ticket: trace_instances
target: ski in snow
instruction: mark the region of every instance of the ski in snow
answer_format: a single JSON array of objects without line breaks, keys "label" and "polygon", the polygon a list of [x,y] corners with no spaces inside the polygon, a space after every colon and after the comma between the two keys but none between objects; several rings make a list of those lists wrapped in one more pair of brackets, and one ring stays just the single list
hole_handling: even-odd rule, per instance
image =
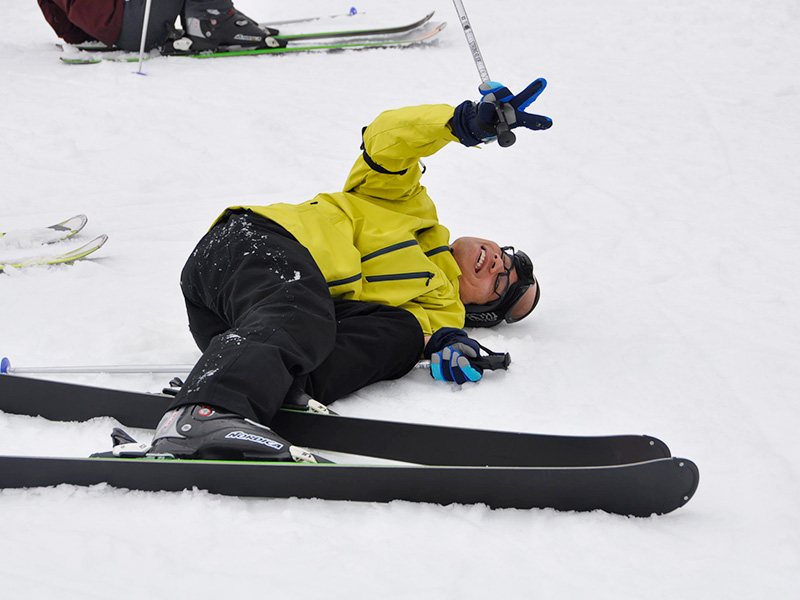
[{"label": "ski in snow", "polygon": [[68,484],[84,486],[106,484],[119,488],[152,491],[181,491],[195,488],[222,495],[273,498],[312,498],[372,502],[390,502],[396,500],[442,504],[484,504],[494,508],[553,508],[566,511],[602,510],[611,513],[643,517],[671,512],[688,502],[697,486],[697,469],[690,460],[671,458],[614,466],[549,468],[545,467],[505,467],[317,464],[264,462],[167,460],[116,458],[48,458],[21,456],[0,456],[0,488],[42,487]]},{"label": "ski in snow", "polygon": [[[552,507],[561,510],[597,510],[639,516],[670,512],[689,502],[697,487],[700,472],[691,460],[671,457],[667,445],[653,437],[632,435],[596,437],[555,436],[401,423],[283,410],[270,426],[293,443],[320,449],[388,459],[417,464],[397,465],[359,465],[169,460],[146,458],[82,458],[0,457],[0,487],[48,486],[61,484],[90,485],[104,482],[117,487],[146,490],[179,490],[196,487],[220,494],[268,497],[300,497],[368,501],[404,500],[440,503],[483,503],[496,508]],[[6,375],[0,375],[0,411],[38,416],[54,420],[84,420],[99,416],[111,416],[129,426],[153,428],[167,408],[171,398]]]},{"label": "ski in snow", "polygon": [[[217,58],[237,56],[254,56],[266,54],[286,54],[300,52],[328,52],[340,50],[357,50],[362,49],[409,46],[430,41],[445,28],[446,22],[435,24],[429,22],[434,13],[432,12],[419,20],[406,25],[392,27],[291,34],[275,36],[275,39],[285,43],[284,47],[249,49],[232,46],[226,49],[213,52],[208,51],[192,54],[162,55],[156,51],[144,56],[145,60],[166,56],[186,58]],[[61,60],[68,64],[95,64],[103,62],[139,62],[139,57],[129,53],[116,51],[112,48],[92,46],[78,47],[78,56],[62,56]],[[92,56],[98,51],[104,51],[103,56]],[[88,52],[91,56],[80,56]]]},{"label": "ski in snow", "polygon": [[[319,449],[422,464],[491,466],[597,466],[639,462],[670,457],[671,453],[666,444],[654,437],[642,435],[623,435],[590,437],[548,435],[484,430],[419,424],[320,414],[292,409],[282,409],[269,426],[293,443]],[[153,429],[168,409],[173,396],[131,392],[9,375],[0,375],[0,410],[10,413],[42,417],[54,421],[83,421],[102,416],[113,417],[122,424],[131,427]],[[3,358],[2,366],[10,364]]]},{"label": "ski in snow", "polygon": [[102,234],[79,248],[59,251],[53,244],[73,237],[83,229],[88,220],[86,216],[81,214],[56,224],[45,227],[21,230],[16,230],[0,234],[0,272],[7,268],[17,268],[42,265],[52,265],[72,262],[85,257],[99,249],[107,240],[109,236]]},{"label": "ski in snow", "polygon": [[[422,18],[412,23],[396,26],[379,27],[343,30],[342,29],[325,31],[289,34],[281,34],[273,36],[275,40],[292,41],[310,39],[352,38],[380,36],[409,32],[420,27],[432,19],[436,11],[432,11]],[[358,14],[353,7],[350,12],[339,15],[332,15],[325,17],[311,17],[272,22],[258,23],[262,29],[273,28],[281,25],[301,23],[325,19],[331,19],[341,16],[353,16]],[[92,41],[67,46],[70,48],[90,52],[122,52],[113,46],[109,46],[96,41]]]},{"label": "ski in snow", "polygon": [[72,237],[82,230],[88,221],[86,215],[80,214],[59,223],[45,227],[17,230],[4,233],[0,232],[0,249],[11,247],[23,248],[31,246],[55,243]]},{"label": "ski in snow", "polygon": [[102,234],[84,245],[76,249],[64,252],[44,252],[31,256],[25,258],[12,260],[5,264],[0,263],[0,272],[7,268],[18,268],[34,266],[51,265],[70,263],[86,257],[97,250],[104,245],[108,238],[107,234]]},{"label": "ski in snow", "polygon": [[309,33],[304,33],[280,35],[276,35],[274,39],[283,40],[288,42],[302,40],[318,39],[349,38],[357,38],[377,36],[389,36],[395,34],[406,33],[419,28],[430,21],[435,13],[433,11],[422,18],[412,23],[396,26],[350,30],[343,30]]},{"label": "ski in snow", "polygon": [[328,20],[337,19],[343,17],[350,17],[363,15],[364,13],[358,11],[355,7],[351,7],[346,13],[338,13],[330,15],[322,15],[284,20],[265,22],[258,24],[264,27],[271,27],[275,28],[280,26],[324,20]]}]

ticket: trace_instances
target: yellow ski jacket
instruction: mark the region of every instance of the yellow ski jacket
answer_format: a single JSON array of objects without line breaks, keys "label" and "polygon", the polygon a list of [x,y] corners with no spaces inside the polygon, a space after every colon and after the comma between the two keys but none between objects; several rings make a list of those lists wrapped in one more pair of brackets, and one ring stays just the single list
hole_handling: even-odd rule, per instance
[{"label": "yellow ski jacket", "polygon": [[293,234],[310,252],[326,279],[332,296],[396,306],[410,311],[420,323],[426,336],[443,327],[464,327],[465,310],[459,298],[458,279],[461,273],[449,249],[449,231],[439,224],[435,206],[420,182],[422,172],[419,159],[433,154],[451,142],[458,141],[448,125],[455,108],[448,105],[426,105],[385,111],[363,132],[364,152],[355,162],[342,192],[321,194],[299,205],[280,204],[238,207],[251,210],[276,222]]}]

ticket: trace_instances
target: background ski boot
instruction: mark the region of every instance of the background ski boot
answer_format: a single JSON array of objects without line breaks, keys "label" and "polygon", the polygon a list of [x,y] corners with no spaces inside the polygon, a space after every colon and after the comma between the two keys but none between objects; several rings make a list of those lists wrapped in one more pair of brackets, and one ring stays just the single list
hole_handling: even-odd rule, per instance
[{"label": "background ski boot", "polygon": [[161,50],[163,54],[187,54],[231,50],[239,48],[246,49],[262,49],[286,47],[286,42],[275,38],[277,30],[263,27],[236,9],[223,12],[213,9],[208,9],[199,17],[186,17],[184,23],[185,35],[177,40],[168,40]]}]

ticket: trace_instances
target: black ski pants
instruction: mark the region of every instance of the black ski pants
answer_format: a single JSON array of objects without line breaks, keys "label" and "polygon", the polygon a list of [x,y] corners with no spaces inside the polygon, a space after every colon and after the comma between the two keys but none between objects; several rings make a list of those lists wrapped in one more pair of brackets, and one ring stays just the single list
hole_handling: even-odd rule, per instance
[{"label": "black ski pants", "polygon": [[180,280],[187,308],[190,330],[203,354],[171,405],[203,404],[230,411],[268,426],[294,384],[325,405],[374,382],[401,377],[413,368],[423,349],[423,330],[411,313],[399,308],[365,302],[331,298],[326,281],[307,249],[281,226],[249,211],[231,214],[204,236],[186,263]]},{"label": "black ski pants", "polygon": [[[200,17],[205,15],[207,9],[215,9],[223,14],[234,8],[232,0],[156,0],[151,3],[150,12],[147,23],[147,31],[145,37],[145,49],[149,50],[164,43],[172,32],[178,15],[182,13],[188,17]],[[114,45],[119,48],[130,51],[139,51],[146,6],[146,0],[125,0],[122,23],[120,33]]]}]

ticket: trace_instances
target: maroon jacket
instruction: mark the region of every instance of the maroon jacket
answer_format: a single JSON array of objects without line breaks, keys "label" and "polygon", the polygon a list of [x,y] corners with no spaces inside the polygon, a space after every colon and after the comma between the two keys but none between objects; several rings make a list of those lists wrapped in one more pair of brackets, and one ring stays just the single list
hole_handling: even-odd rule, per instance
[{"label": "maroon jacket", "polygon": [[124,0],[38,0],[39,5],[47,21],[55,31],[59,37],[70,43],[75,44],[91,40],[99,40],[107,45],[113,45],[119,36],[121,30],[124,7]]}]

